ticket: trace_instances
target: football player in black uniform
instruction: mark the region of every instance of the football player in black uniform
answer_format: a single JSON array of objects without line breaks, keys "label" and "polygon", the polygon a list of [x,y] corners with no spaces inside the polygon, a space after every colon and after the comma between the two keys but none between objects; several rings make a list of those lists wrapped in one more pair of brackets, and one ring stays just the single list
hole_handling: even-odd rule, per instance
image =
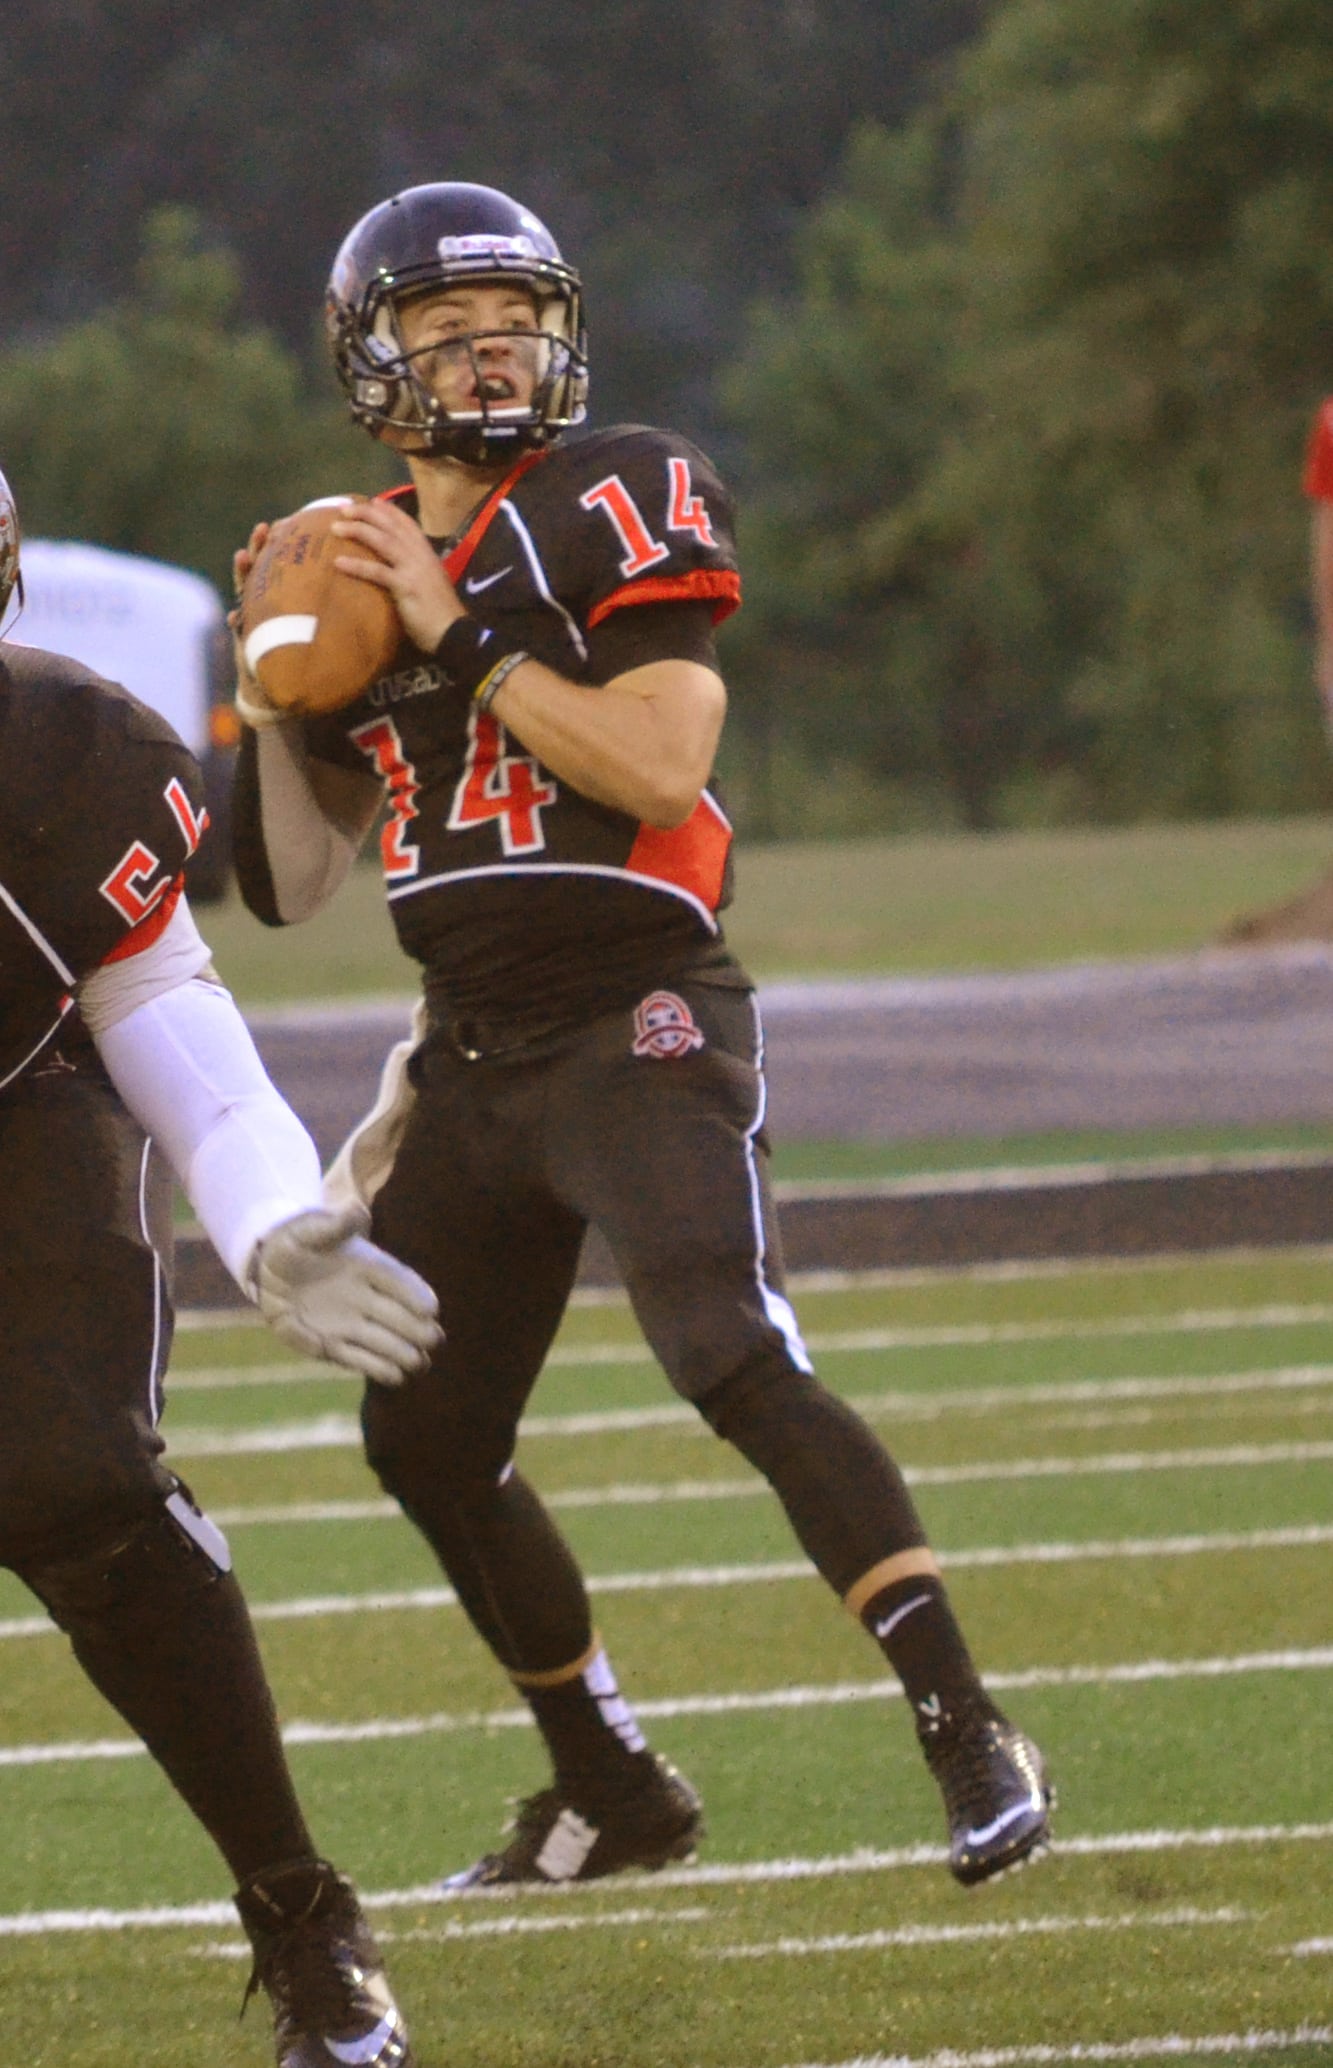
[{"label": "football player in black uniform", "polygon": [[[513,1459],[519,1421],[567,1302],[587,1225],[607,1238],[648,1341],[676,1389],[772,1483],[808,1556],[901,1675],[947,1812],[953,1873],[980,1882],[1046,1845],[1050,1794],[1038,1749],[999,1713],[979,1682],[901,1473],[863,1422],[816,1380],[786,1293],[765,1163],[762,1039],[751,984],[722,939],[732,830],[710,775],[726,702],[712,633],[740,599],[729,498],[708,459],[682,437],[635,426],[563,438],[583,418],[587,366],[579,280],[540,221],[494,189],[453,183],[412,188],[370,211],[350,232],[333,265],[326,312],[335,363],[354,418],[404,457],[411,485],[348,510],[339,565],[390,592],[404,626],[397,660],[350,709],[304,722],[267,710],[242,654],[238,871],[244,897],[270,925],[299,920],[331,896],[387,795],[383,866],[398,938],[425,973],[414,1037],[390,1058],[378,1104],[329,1173],[325,1196],[372,1200],[374,1234],[436,1287],[446,1334],[431,1367],[393,1392],[368,1388],[363,1422],[370,1463],[433,1548],[470,1617],[533,1710],[555,1767],[502,1848],[453,1878],[454,1886],[583,1879],[688,1856],[702,1827],[692,1786],[647,1747],[601,1648],[574,1558]],[[243,578],[266,533],[259,526],[236,565]]]},{"label": "football player in black uniform", "polygon": [[[4,639],[0,646],[0,1359],[0,1559],[39,1596],[93,1684],[135,1730],[222,1853],[239,1884],[236,1901],[274,2010],[278,2068],[326,2068],[337,2058],[387,2068],[410,2064],[407,2034],[350,1883],[318,1855],[293,1789],[261,1660],[225,1540],[163,1461],[158,1425],[170,1339],[171,1174],[153,1149],[164,1151],[225,1262],[289,1343],[395,1385],[428,1358],[438,1334],[430,1288],[359,1235],[357,1215],[323,1207],[315,1146],[265,1075],[238,1010],[217,979],[182,894],[182,871],[205,826],[199,768],[163,719],[79,664]],[[0,620],[21,582],[18,512],[0,474]]]}]

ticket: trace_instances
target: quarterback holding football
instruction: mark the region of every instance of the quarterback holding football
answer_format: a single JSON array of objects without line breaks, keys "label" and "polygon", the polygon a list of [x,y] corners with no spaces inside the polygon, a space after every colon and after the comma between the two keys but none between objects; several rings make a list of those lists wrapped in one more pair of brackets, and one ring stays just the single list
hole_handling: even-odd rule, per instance
[{"label": "quarterback holding football", "polygon": [[[358,221],[334,259],[325,308],[332,355],[352,417],[403,459],[407,484],[333,513],[337,572],[393,598],[401,634],[393,659],[336,709],[319,709],[299,683],[285,707],[243,670],[236,862],[246,902],[269,925],[302,920],[333,895],[379,814],[387,896],[400,942],[424,973],[413,1036],[388,1058],[378,1102],[328,1174],[326,1197],[370,1204],[374,1237],[436,1289],[445,1335],[429,1366],[396,1389],[368,1388],[363,1419],[369,1463],[432,1548],[477,1630],[533,1711],[553,1767],[497,1850],[450,1877],[454,1888],[581,1880],[689,1857],[703,1831],[700,1795],[644,1738],[592,1624],[583,1577],[544,1505],[513,1463],[519,1422],[567,1303],[588,1225],[608,1241],[647,1340],[675,1389],[770,1481],[807,1555],[900,1675],[947,1812],[953,1874],[979,1883],[1048,1843],[1050,1793],[1040,1752],[996,1708],[979,1681],[902,1475],[865,1423],[817,1380],[787,1294],[768,1177],[762,1041],[753,988],[721,932],[731,881],[731,828],[712,771],[726,704],[714,630],[741,600],[730,499],[710,460],[686,439],[655,428],[585,428],[588,358],[580,277],[533,213],[488,187],[440,182],[398,193]],[[236,563],[243,584],[269,540],[261,525]]]}]

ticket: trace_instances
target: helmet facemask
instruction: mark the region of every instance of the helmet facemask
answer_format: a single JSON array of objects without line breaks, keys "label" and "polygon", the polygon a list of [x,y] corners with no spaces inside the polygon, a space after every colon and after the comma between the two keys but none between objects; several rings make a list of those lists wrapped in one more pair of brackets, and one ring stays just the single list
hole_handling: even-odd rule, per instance
[{"label": "helmet facemask", "polygon": [[[349,340],[348,365],[353,415],[376,434],[391,427],[398,450],[485,465],[547,445],[584,415],[586,363],[577,335],[577,291],[550,292],[548,284],[518,276],[534,296],[535,330],[486,329],[409,347],[403,335],[399,312],[408,305],[457,285],[513,285],[515,273],[479,274],[469,270],[460,277],[443,278],[396,293],[385,291],[370,297],[369,322],[359,333],[359,366]],[[466,360],[477,399],[469,408],[447,407],[436,391],[432,373],[447,359]],[[492,363],[495,346],[518,358],[530,375],[530,400],[518,400],[504,392],[504,373]]]}]

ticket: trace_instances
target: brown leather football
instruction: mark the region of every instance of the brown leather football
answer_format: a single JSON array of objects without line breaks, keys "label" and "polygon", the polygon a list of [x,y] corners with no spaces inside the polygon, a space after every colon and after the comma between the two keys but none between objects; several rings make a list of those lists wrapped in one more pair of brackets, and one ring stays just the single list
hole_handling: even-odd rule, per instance
[{"label": "brown leather football", "polygon": [[247,579],[240,599],[242,645],[247,664],[268,701],[281,709],[306,715],[338,709],[351,702],[391,665],[403,636],[397,610],[387,590],[334,567],[336,554],[350,550],[364,556],[366,550],[334,536],[330,527],[344,509],[365,497],[347,496],[320,498],[273,525]]}]

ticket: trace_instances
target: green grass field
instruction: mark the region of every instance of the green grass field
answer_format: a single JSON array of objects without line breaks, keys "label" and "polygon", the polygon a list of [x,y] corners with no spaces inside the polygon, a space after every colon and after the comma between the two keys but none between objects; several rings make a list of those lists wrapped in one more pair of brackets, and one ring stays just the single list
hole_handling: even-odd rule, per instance
[{"label": "green grass field", "polygon": [[[1333,1683],[1333,1361],[1333,1255],[1288,1255],[900,1278],[802,1290],[801,1319],[824,1376],[869,1413],[909,1470],[979,1658],[1001,1698],[1046,1747],[1061,1793],[1057,1849],[1039,1868],[977,1893],[957,1890],[941,1866],[942,1816],[876,1652],[801,1565],[771,1495],[670,1396],[617,1302],[573,1309],[538,1393],[522,1455],[594,1575],[602,1632],[652,1735],[703,1787],[710,1832],[697,1866],[558,1894],[439,1901],[431,1883],[494,1842],[505,1800],[541,1780],[537,1742],[416,1540],[384,1507],[354,1445],[355,1388],[248,1326],[190,1327],[179,1335],[167,1428],[181,1469],[230,1536],[278,1691],[299,1783],[319,1836],[369,1894],[427,2068],[798,2068],[798,2064],[932,2063],[932,2068],[1227,2058],[1304,2068],[1333,2061],[1333,1772],[1328,1721]],[[235,2024],[246,1970],[220,1863],[14,1583],[0,1580],[0,1895],[6,2058],[29,2068],[259,2068],[272,2058],[261,2004]]]},{"label": "green grass field", "polygon": [[[1075,960],[1192,952],[1212,944],[1231,919],[1304,888],[1333,863],[1333,833],[1323,819],[1293,819],[974,836],[956,835],[739,848],[736,900],[725,921],[728,937],[757,978],[1022,967]],[[268,932],[249,916],[235,896],[199,915],[220,967],[242,1004],[415,990],[415,973],[395,947],[376,868],[359,867],[329,908],[302,927]]]}]

